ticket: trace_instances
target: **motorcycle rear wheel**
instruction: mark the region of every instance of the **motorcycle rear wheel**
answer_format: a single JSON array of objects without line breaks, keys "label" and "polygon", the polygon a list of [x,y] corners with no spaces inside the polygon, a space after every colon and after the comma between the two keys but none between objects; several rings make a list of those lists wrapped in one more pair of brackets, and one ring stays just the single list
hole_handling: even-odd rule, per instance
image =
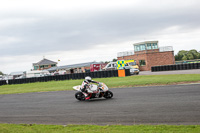
[{"label": "motorcycle rear wheel", "polygon": [[84,101],[85,100],[85,96],[82,92],[78,92],[75,94],[75,98],[80,101]]},{"label": "motorcycle rear wheel", "polygon": [[104,98],[109,99],[113,97],[113,93],[110,91],[106,91],[105,96],[104,94]]}]

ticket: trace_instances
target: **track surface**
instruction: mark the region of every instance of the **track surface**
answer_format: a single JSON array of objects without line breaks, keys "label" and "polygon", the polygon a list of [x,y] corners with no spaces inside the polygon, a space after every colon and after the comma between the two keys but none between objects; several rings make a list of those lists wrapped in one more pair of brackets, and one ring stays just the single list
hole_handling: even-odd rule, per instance
[{"label": "track surface", "polygon": [[114,94],[114,98],[109,100],[103,99],[97,99],[89,101],[80,102],[75,99],[74,96],[75,91],[49,92],[36,93],[20,94],[0,95],[0,123],[25,123],[32,124],[30,123],[45,124],[96,124],[102,125],[109,124],[177,124],[200,124],[200,84],[194,84],[192,85],[182,85],[160,86],[143,87],[125,88],[116,88],[111,90]]}]

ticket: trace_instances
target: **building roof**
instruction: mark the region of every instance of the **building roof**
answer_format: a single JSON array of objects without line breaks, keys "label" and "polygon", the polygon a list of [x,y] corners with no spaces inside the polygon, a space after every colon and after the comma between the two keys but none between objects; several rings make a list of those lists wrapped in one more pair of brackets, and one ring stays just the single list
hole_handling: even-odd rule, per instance
[{"label": "building roof", "polygon": [[137,45],[150,43],[158,43],[158,41],[145,41],[143,42],[135,43],[132,45]]},{"label": "building roof", "polygon": [[64,69],[66,70],[67,69],[68,70],[73,68],[77,68],[89,66],[92,64],[96,64],[100,62],[94,62],[96,61],[92,62],[89,62],[76,64],[68,65],[53,67],[52,67],[46,70],[51,71],[52,71]]},{"label": "building roof", "polygon": [[46,65],[57,64],[57,62],[52,61],[44,58],[44,59],[40,61],[37,63],[33,63],[33,66],[38,65]]},{"label": "building roof", "polygon": [[26,73],[25,71],[20,71],[16,72],[12,72],[8,75],[22,75]]}]

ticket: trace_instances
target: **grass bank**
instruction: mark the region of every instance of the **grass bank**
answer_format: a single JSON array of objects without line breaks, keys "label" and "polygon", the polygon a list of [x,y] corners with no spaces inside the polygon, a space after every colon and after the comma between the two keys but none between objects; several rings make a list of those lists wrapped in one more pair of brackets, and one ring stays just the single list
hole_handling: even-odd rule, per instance
[{"label": "grass bank", "polygon": [[69,125],[65,126],[59,125],[49,125],[23,124],[0,124],[0,132],[3,133],[50,133],[64,133],[68,132],[78,133],[103,133],[101,132],[110,133],[199,133],[200,131],[200,125],[182,125],[178,126],[174,125],[129,125],[131,126],[125,125],[109,125],[105,126],[91,125]]},{"label": "grass bank", "polygon": [[[120,77],[104,78],[94,79],[94,80],[106,83],[110,88],[123,87],[146,86],[144,85],[165,85],[178,83],[185,82],[193,82],[200,81],[200,74],[179,74],[175,75],[141,75],[125,77]],[[6,94],[23,93],[38,92],[55,91],[72,90],[72,87],[76,85],[80,85],[82,83],[83,79],[81,80],[71,80],[59,81],[41,82],[24,84],[12,85],[8,85],[0,86],[0,94]]]}]

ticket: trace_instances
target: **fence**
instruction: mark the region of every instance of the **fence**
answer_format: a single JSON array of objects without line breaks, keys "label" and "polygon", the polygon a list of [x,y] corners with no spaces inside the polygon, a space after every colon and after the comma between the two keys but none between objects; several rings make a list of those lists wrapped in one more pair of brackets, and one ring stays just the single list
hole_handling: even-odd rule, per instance
[{"label": "fence", "polygon": [[153,72],[162,71],[168,71],[177,70],[181,70],[196,69],[200,69],[200,63],[190,63],[186,64],[182,64],[170,65],[156,66],[151,67],[151,71]]},{"label": "fence", "polygon": [[[26,78],[22,79],[18,79],[8,80],[8,84],[22,84],[27,83],[42,82],[53,81],[66,80],[83,79],[87,76],[89,76],[93,78],[99,78],[114,77],[118,77],[118,70],[114,70],[110,71],[99,71],[95,72],[81,73],[68,74],[62,75],[48,76],[40,77]],[[128,69],[125,70],[125,75],[128,76],[130,76],[130,70]],[[2,84],[1,83],[0,81],[0,85],[6,85],[4,84],[6,84],[6,80],[5,83],[3,81]]]},{"label": "fence", "polygon": [[6,80],[0,80],[0,87],[2,85],[6,85],[7,84]]}]

